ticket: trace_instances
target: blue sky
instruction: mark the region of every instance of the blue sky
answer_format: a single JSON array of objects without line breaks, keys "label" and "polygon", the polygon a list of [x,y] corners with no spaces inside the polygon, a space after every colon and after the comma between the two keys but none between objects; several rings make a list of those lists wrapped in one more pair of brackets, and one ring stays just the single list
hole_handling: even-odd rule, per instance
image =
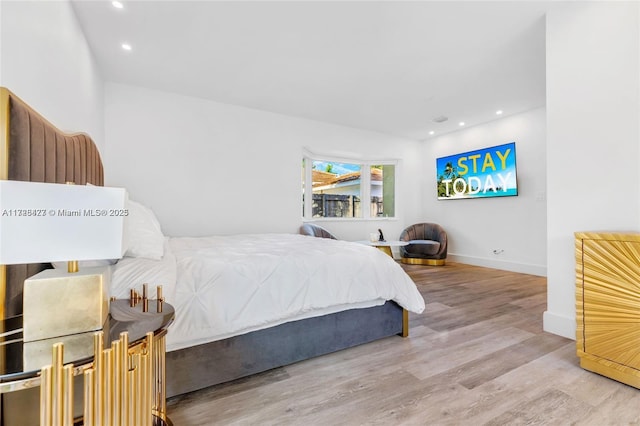
[{"label": "blue sky", "polygon": [[341,175],[358,171],[362,168],[360,164],[346,163],[335,162],[319,161],[314,161],[313,164],[316,170],[325,171],[328,164],[332,164],[333,166],[332,173],[336,174]]}]

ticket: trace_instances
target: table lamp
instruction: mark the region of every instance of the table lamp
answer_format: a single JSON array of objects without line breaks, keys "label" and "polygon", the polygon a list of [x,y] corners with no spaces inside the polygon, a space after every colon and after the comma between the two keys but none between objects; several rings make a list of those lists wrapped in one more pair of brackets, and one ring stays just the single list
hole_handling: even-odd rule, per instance
[{"label": "table lamp", "polygon": [[125,251],[123,236],[126,192],[123,188],[1,180],[0,185],[0,264],[6,265],[15,264],[69,261],[68,269],[47,269],[25,280],[23,292],[23,334],[25,342],[101,329],[109,312],[109,300],[110,270],[108,266],[82,268],[78,269],[78,261],[91,260],[120,259]]}]

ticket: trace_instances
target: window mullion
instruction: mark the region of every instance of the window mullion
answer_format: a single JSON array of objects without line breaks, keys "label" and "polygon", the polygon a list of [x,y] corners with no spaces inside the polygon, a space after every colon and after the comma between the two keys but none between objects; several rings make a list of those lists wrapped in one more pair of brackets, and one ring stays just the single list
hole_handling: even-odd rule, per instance
[{"label": "window mullion", "polygon": [[361,166],[361,204],[362,218],[367,219],[371,218],[371,186],[370,177],[371,173],[369,164],[363,163]]},{"label": "window mullion", "polygon": [[313,161],[310,157],[305,157],[305,177],[304,200],[304,217],[308,219],[312,219],[313,190],[312,173],[312,167]]}]

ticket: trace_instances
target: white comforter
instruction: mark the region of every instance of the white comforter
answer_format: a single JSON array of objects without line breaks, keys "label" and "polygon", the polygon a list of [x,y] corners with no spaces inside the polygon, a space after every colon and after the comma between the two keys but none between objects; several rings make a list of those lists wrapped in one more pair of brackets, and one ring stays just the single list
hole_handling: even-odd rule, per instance
[{"label": "white comforter", "polygon": [[[174,350],[273,326],[288,321],[352,308],[378,305],[392,299],[406,309],[420,314],[426,305],[415,284],[399,265],[380,250],[362,244],[291,234],[258,234],[193,238],[170,238],[164,256],[176,264],[175,287],[165,284],[165,298],[176,308],[176,318],[167,335],[167,351]],[[120,275],[125,277],[126,267]]]}]

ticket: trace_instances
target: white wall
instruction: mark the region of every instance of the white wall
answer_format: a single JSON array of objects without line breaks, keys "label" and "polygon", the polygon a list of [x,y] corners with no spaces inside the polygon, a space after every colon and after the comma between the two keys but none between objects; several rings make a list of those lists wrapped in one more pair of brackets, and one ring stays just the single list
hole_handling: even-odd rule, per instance
[{"label": "white wall", "polygon": [[[423,167],[423,198],[422,221],[440,223],[447,232],[449,245],[448,254],[449,260],[470,264],[546,276],[546,204],[545,200],[546,182],[545,151],[545,108],[534,110],[437,137],[423,142],[422,157]],[[494,198],[446,200],[437,200],[436,158],[512,142],[516,142],[516,152],[518,196]],[[500,254],[494,254],[493,250],[499,250]]]},{"label": "white wall", "polygon": [[596,230],[638,231],[640,226],[640,178],[639,174],[640,144],[639,120],[640,116],[639,17],[638,2],[568,2],[553,8],[547,16],[547,93],[548,277],[548,306],[544,316],[544,330],[575,339],[575,285],[574,232]]},{"label": "white wall", "polygon": [[388,236],[399,235],[404,226],[419,217],[420,193],[415,177],[422,173],[422,164],[417,155],[418,142],[411,140],[275,114],[137,87],[108,83],[106,87],[106,132],[107,146],[105,162],[107,184],[128,187],[131,197],[149,206],[156,212],[166,235],[177,236],[270,232],[296,232],[302,223],[301,186],[301,167],[304,148],[316,154],[337,155],[355,159],[401,159],[397,182],[399,220],[345,221],[325,221],[321,223],[342,239],[352,240],[367,239],[370,232],[382,227]]},{"label": "white wall", "polygon": [[64,131],[85,132],[92,136],[102,153],[104,136],[103,80],[69,1],[1,1],[0,6],[0,85],[6,87],[26,102],[56,126]]}]

